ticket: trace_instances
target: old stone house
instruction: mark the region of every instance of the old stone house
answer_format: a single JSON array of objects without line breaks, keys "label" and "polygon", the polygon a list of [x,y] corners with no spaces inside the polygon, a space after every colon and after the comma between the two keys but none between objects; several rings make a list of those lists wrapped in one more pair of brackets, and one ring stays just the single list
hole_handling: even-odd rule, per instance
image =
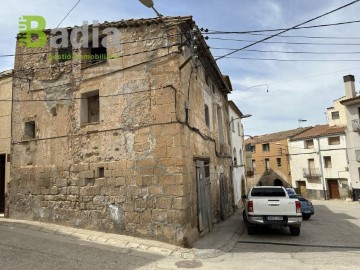
[{"label": "old stone house", "polygon": [[[14,96],[12,128],[12,154],[10,196],[10,218],[37,220],[84,228],[139,236],[184,245],[190,244],[203,234],[211,230],[213,224],[232,213],[231,158],[229,142],[227,96],[230,91],[229,80],[225,80],[191,17],[161,17],[163,18],[128,20],[99,24],[97,32],[110,27],[120,30],[120,47],[113,46],[116,36],[110,33],[107,37],[109,46],[95,46],[92,40],[89,48],[53,48],[48,44],[52,34],[46,31],[48,41],[43,48],[27,48],[19,39],[16,50],[13,88]],[[89,33],[95,35],[95,26],[89,25]],[[66,28],[68,34],[76,28]]]}]

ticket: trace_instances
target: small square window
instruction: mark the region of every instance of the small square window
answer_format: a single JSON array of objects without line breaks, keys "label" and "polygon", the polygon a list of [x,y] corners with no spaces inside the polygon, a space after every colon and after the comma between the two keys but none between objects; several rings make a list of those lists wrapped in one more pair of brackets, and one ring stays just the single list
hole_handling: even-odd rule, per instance
[{"label": "small square window", "polygon": [[98,90],[96,91],[89,92],[81,95],[81,123],[83,124],[92,123],[96,123],[100,122],[100,107],[99,96],[99,92]]},{"label": "small square window", "polygon": [[307,149],[313,149],[314,147],[314,143],[313,139],[309,140],[305,140],[304,143],[304,147]]},{"label": "small square window", "polygon": [[331,158],[330,156],[324,156],[324,167],[327,168],[331,168],[332,167]]},{"label": "small square window", "polygon": [[262,150],[265,151],[270,151],[270,147],[268,143],[266,144],[262,144]]},{"label": "small square window", "polygon": [[36,126],[35,121],[27,121],[29,122],[25,122],[24,137],[26,139],[31,139],[35,138],[36,132]]},{"label": "small square window", "polygon": [[332,117],[333,120],[340,119],[339,111],[335,111],[331,113]]},{"label": "small square window", "polygon": [[250,148],[251,152],[254,152],[252,153],[256,152],[256,145],[251,145]]},{"label": "small square window", "polygon": [[360,162],[360,150],[355,150],[356,161],[359,162]]},{"label": "small square window", "polygon": [[104,167],[99,167],[98,170],[98,178],[104,178],[105,174],[105,170]]},{"label": "small square window", "polygon": [[328,138],[328,144],[331,145],[339,145],[340,143],[340,137],[338,136],[334,137],[332,137]]}]

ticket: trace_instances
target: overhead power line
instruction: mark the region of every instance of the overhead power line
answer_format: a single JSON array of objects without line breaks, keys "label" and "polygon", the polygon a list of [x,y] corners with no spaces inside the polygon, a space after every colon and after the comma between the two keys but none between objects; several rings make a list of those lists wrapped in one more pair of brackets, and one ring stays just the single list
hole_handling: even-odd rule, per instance
[{"label": "overhead power line", "polygon": [[301,23],[294,26],[290,28],[284,30],[280,32],[260,40],[248,45],[241,48],[237,50],[224,55],[217,58],[214,60],[219,60],[235,53],[238,51],[248,48],[255,45],[263,42],[277,36],[296,28],[305,24],[323,17],[340,10],[352,5],[360,1],[360,0],[356,0],[349,3],[338,8],[332,10],[321,15]]},{"label": "overhead power line", "polygon": [[[279,35],[279,37],[290,38],[297,38],[314,39],[335,39],[339,40],[343,39],[354,40],[359,40],[360,38],[360,37],[351,37],[333,36],[315,36],[297,35]],[[260,36],[269,36],[268,34],[254,33],[250,33],[247,35]]]},{"label": "overhead power line", "polygon": [[[277,29],[270,29],[258,30],[238,31],[228,31],[214,30],[202,31],[202,34],[208,35],[219,34],[249,34],[254,33],[269,32],[282,31],[287,29],[285,28],[281,28]],[[335,26],[348,24],[359,23],[360,21],[360,20],[356,20],[352,21],[342,22],[337,23],[327,24],[316,25],[310,26],[296,27],[291,30],[294,30],[305,29],[322,27]]]},{"label": "overhead power line", "polygon": [[[273,41],[264,41],[260,43],[271,44],[282,44],[301,45],[312,45],[331,46],[359,46],[360,44],[358,43],[329,43],[309,42],[293,42]],[[211,38],[209,39],[216,40],[230,41],[245,42],[255,42],[256,44],[256,41],[252,40],[239,39],[223,38]],[[241,49],[243,48],[239,49],[237,50],[243,50]]]},{"label": "overhead power line", "polygon": [[[356,52],[324,52],[304,51],[290,51],[270,50],[264,50],[248,49],[244,49],[246,50],[242,50],[242,52],[253,52],[270,53],[274,53],[293,54],[310,54],[329,55],[343,55],[360,54],[360,51]],[[215,50],[237,50],[237,48],[233,48],[217,47],[210,47],[210,49]]]},{"label": "overhead power line", "polygon": [[60,22],[57,26],[56,28],[58,28],[62,23],[68,16],[76,7],[80,2],[82,0],[78,0],[76,4],[72,7],[62,20]]},{"label": "overhead power line", "polygon": [[[250,60],[269,61],[288,62],[360,62],[360,59],[287,59],[267,58],[260,58],[244,57],[226,56],[222,58],[233,59]],[[216,56],[214,57],[218,57],[220,56]]]}]

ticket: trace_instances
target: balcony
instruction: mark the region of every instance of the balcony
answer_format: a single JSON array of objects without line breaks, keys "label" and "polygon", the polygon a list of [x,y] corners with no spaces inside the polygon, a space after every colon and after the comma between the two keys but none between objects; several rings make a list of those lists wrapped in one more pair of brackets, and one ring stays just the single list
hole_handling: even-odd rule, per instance
[{"label": "balcony", "polygon": [[304,168],[303,171],[303,177],[306,178],[317,178],[321,177],[321,173],[319,169],[317,168]]},{"label": "balcony", "polygon": [[352,128],[354,132],[360,132],[360,119],[355,119],[357,120],[352,120]]}]

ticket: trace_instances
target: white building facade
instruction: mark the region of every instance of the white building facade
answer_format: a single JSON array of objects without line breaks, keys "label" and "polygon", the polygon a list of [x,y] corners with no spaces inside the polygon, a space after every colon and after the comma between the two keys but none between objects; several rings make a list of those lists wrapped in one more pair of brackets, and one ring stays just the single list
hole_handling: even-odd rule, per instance
[{"label": "white building facade", "polygon": [[229,101],[229,123],[230,127],[229,133],[231,138],[232,160],[232,174],[234,193],[234,204],[237,208],[241,206],[241,196],[246,194],[246,174],[245,170],[244,147],[244,137],[243,126],[240,120],[245,117],[233,101]]},{"label": "white building facade", "polygon": [[353,75],[348,75],[344,77],[346,99],[341,100],[341,104],[345,107],[347,123],[346,140],[347,138],[347,152],[349,165],[348,165],[351,178],[351,186],[353,199],[356,200],[360,199],[360,96],[356,95],[355,86],[355,79]]},{"label": "white building facade", "polygon": [[318,125],[307,131],[296,136],[289,141],[290,164],[292,177],[292,184],[294,188],[297,188],[298,192],[311,199],[344,199],[349,197],[349,191],[351,187],[350,175],[348,167],[347,150],[346,138],[345,133],[346,127],[331,127],[328,125]]}]

